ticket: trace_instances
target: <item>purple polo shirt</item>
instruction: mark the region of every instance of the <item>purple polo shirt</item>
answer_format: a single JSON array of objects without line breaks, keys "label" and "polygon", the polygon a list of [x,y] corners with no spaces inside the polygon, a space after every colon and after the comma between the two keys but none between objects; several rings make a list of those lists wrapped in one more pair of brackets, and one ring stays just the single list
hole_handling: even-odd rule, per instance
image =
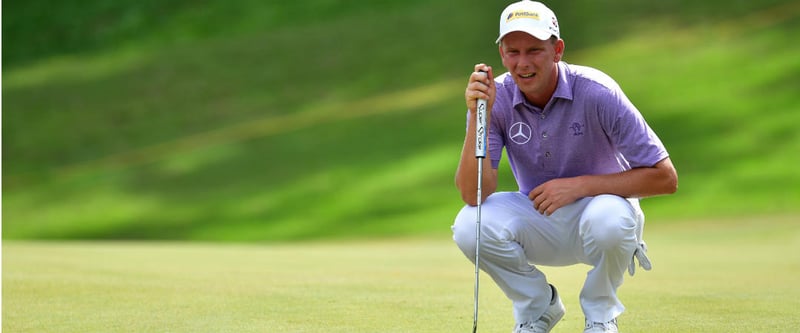
[{"label": "purple polo shirt", "polygon": [[613,79],[596,69],[559,62],[558,67],[558,81],[556,90],[544,109],[538,108],[527,102],[510,75],[506,73],[496,78],[497,92],[491,115],[491,123],[488,138],[489,156],[494,168],[498,167],[504,146],[508,155],[510,165],[521,192],[527,195],[533,188],[551,179],[587,175],[616,173],[638,167],[650,167],[667,157],[668,153],[660,140],[646,122],[641,114],[625,95]]}]

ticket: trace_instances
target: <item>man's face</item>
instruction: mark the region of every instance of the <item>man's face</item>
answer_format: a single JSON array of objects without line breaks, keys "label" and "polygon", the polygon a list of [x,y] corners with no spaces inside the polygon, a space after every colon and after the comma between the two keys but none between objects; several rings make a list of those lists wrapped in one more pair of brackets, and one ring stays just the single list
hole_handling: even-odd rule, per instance
[{"label": "man's face", "polygon": [[499,49],[503,64],[511,74],[515,82],[529,101],[535,104],[544,105],[549,99],[555,89],[557,77],[556,63],[561,60],[564,48],[563,41],[559,40],[554,43],[549,40],[540,40],[524,32],[515,31],[504,36]]}]

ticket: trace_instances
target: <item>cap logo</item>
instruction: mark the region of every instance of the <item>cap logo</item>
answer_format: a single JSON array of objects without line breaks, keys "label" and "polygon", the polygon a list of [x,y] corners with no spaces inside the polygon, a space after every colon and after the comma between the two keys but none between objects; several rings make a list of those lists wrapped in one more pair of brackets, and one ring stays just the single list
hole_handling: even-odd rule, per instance
[{"label": "cap logo", "polygon": [[508,15],[506,19],[506,23],[516,19],[527,18],[531,19],[540,20],[539,13],[525,10],[516,10]]}]

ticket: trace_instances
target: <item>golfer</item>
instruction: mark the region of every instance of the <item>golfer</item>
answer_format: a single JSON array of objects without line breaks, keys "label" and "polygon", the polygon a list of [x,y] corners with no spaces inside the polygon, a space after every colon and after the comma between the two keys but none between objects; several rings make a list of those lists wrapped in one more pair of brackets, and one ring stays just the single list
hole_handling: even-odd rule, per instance
[{"label": "golfer", "polygon": [[[468,111],[466,137],[456,175],[456,184],[466,205],[458,214],[452,227],[455,243],[474,264],[476,242],[477,164],[482,162],[482,205],[480,269],[487,273],[512,302],[515,322],[514,332],[549,332],[566,312],[554,286],[550,285],[536,265],[561,266],[584,263],[591,266],[580,294],[580,302],[586,322],[585,332],[618,332],[617,318],[625,309],[617,295],[626,270],[634,273],[634,257],[645,270],[651,268],[642,238],[644,219],[638,198],[674,193],[677,189],[677,175],[665,147],[636,108],[613,79],[596,69],[565,63],[562,59],[565,48],[555,14],[542,3],[525,0],[509,5],[501,14],[497,43],[502,63],[508,72],[496,77],[490,65],[477,64],[464,92]],[[476,102],[480,98],[488,101],[488,159],[476,159],[474,154]],[[497,192],[497,169],[504,149],[519,188],[518,192]]]}]

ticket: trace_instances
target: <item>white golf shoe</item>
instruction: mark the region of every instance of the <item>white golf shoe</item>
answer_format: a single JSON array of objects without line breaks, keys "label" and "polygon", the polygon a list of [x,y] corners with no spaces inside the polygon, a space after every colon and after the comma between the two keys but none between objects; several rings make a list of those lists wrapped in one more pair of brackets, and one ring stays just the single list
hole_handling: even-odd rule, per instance
[{"label": "white golf shoe", "polygon": [[537,321],[518,324],[512,333],[546,333],[550,332],[557,322],[562,319],[565,313],[565,308],[554,286],[550,285],[552,292],[552,296],[550,304],[546,311]]},{"label": "white golf shoe", "polygon": [[618,333],[618,328],[616,319],[603,323],[599,322],[591,322],[586,318],[586,324],[585,328],[584,333]]}]

